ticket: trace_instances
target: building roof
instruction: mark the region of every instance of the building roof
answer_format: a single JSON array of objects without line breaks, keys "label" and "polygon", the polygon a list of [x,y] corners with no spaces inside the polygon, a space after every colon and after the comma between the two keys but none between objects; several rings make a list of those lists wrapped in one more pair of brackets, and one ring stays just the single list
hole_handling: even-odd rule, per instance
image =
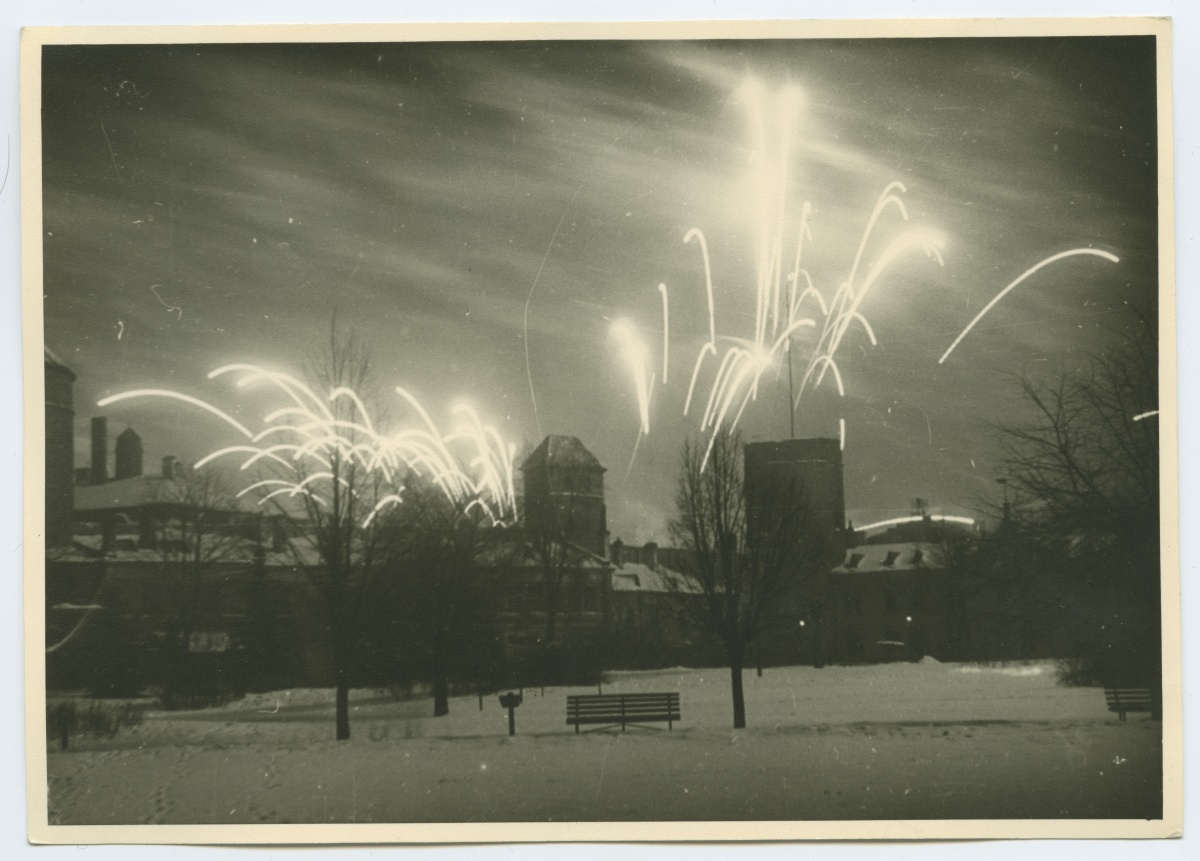
[{"label": "building roof", "polygon": [[848,549],[843,563],[833,569],[833,574],[872,573],[924,570],[941,570],[943,567],[937,559],[932,546],[916,543],[883,544],[861,545]]},{"label": "building roof", "polygon": [[[173,480],[157,476],[139,475],[92,485],[77,485],[74,489],[74,509],[77,514],[136,508],[147,505],[168,505],[179,502],[178,494],[172,492]],[[262,509],[252,500],[243,497],[233,510],[245,513],[261,513]]]},{"label": "building roof", "polygon": [[75,486],[75,512],[82,512],[129,508],[133,508],[152,503],[165,501],[166,492],[162,485],[163,479],[144,476],[136,476],[128,478],[105,482],[101,484]]},{"label": "building roof", "polygon": [[655,569],[640,563],[626,563],[614,569],[612,576],[612,591],[617,592],[634,592],[664,594],[699,594],[703,591],[699,584],[681,573],[660,566]]},{"label": "building roof", "polygon": [[577,437],[551,434],[546,437],[527,458],[521,468],[525,470],[532,464],[544,463],[555,466],[582,467],[604,470],[600,462],[582,443]]},{"label": "building roof", "polygon": [[[259,544],[250,538],[212,535],[205,536],[206,546],[202,553],[206,565],[251,565],[255,560]],[[292,538],[288,540],[282,550],[273,552],[269,541],[263,545],[265,566],[276,568],[321,566],[320,556],[308,540]],[[136,532],[132,533],[119,531],[111,550],[102,556],[109,562],[122,563],[152,563],[159,566],[165,559],[164,550],[138,547]],[[94,562],[101,558],[102,538],[99,534],[75,534],[70,546],[48,552],[47,559],[55,563],[78,562]]]}]

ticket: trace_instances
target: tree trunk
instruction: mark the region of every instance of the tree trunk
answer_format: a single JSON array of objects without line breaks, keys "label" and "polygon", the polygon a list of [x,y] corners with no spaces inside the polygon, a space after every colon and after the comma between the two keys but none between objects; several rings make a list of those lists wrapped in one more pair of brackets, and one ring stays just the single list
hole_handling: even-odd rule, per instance
[{"label": "tree trunk", "polygon": [[439,670],[434,681],[434,716],[439,717],[449,714],[448,694],[448,682],[444,673]]},{"label": "tree trunk", "polygon": [[433,609],[433,634],[432,653],[430,657],[430,672],[433,677],[433,717],[442,717],[450,714],[450,683],[446,675],[446,660],[445,656],[446,644],[446,634],[442,616],[445,611],[445,598],[439,582]]},{"label": "tree trunk", "polygon": [[823,608],[819,608],[812,616],[812,667],[818,669],[824,667],[823,646],[822,639],[821,624],[823,613]]},{"label": "tree trunk", "polygon": [[349,681],[344,652],[339,648],[337,655],[336,682],[336,705],[335,709],[336,741],[350,740],[349,704]]},{"label": "tree trunk", "polygon": [[548,581],[546,596],[546,643],[554,643],[556,634],[556,623],[558,599],[557,590],[557,586],[551,586]]},{"label": "tree trunk", "polygon": [[742,674],[742,655],[738,651],[730,650],[730,666],[733,709],[733,723],[734,729],[744,729],[746,725],[745,708]]}]

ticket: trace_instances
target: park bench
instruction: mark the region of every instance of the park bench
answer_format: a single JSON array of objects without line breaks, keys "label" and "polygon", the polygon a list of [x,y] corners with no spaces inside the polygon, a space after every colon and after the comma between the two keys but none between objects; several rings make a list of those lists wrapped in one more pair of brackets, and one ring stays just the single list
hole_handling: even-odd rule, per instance
[{"label": "park bench", "polygon": [[1153,705],[1151,693],[1147,688],[1123,688],[1105,688],[1105,695],[1109,711],[1118,713],[1120,721],[1126,721],[1126,712],[1153,712]]},{"label": "park bench", "polygon": [[574,725],[577,734],[581,724],[595,724],[613,726],[620,725],[623,731],[627,724],[640,725],[655,722],[667,722],[669,730],[673,728],[673,723],[681,719],[679,693],[640,693],[632,694],[568,695],[567,710],[567,725]]}]

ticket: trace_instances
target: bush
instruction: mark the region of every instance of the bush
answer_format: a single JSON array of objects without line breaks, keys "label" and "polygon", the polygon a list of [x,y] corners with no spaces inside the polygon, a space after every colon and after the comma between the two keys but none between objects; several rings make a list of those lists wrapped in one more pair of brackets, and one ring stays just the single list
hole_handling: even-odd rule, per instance
[{"label": "bush", "polygon": [[158,696],[161,706],[166,710],[188,710],[218,707],[243,697],[245,693],[245,666],[244,655],[236,653],[186,653],[175,656],[165,669],[166,682],[162,687]]},{"label": "bush", "polygon": [[142,704],[133,702],[106,703],[92,700],[82,709],[77,701],[72,699],[47,704],[47,740],[58,740],[62,749],[68,749],[71,735],[81,735],[105,738],[114,737],[121,729],[138,725],[143,722],[145,709]]}]

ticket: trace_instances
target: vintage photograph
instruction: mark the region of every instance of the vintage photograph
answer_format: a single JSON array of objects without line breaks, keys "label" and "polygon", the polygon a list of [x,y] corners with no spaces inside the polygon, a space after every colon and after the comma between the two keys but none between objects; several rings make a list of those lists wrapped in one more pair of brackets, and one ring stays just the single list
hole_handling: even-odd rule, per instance
[{"label": "vintage photograph", "polygon": [[338,825],[342,843],[362,839],[358,826],[585,823],[764,823],[752,836],[784,835],[766,823],[831,823],[826,836],[864,836],[863,823],[1014,821],[991,836],[1056,822],[1112,824],[1114,836],[1162,834],[1180,811],[1163,787],[1178,766],[1174,638],[1178,561],[1173,529],[1174,451],[1160,452],[1160,433],[1174,440],[1173,367],[1171,237],[1163,223],[1166,23],[1133,20],[986,36],[981,27],[822,30],[658,27],[617,38],[581,27],[356,39],[161,36],[107,41],[36,34],[24,57],[35,73],[24,133],[39,201],[26,215],[26,325],[41,314],[42,366],[26,355],[34,399],[44,396],[44,465],[28,474],[45,548],[28,547],[31,604],[30,805],[44,839],[83,842],[71,826],[243,826],[238,841],[288,834],[278,826]]}]

